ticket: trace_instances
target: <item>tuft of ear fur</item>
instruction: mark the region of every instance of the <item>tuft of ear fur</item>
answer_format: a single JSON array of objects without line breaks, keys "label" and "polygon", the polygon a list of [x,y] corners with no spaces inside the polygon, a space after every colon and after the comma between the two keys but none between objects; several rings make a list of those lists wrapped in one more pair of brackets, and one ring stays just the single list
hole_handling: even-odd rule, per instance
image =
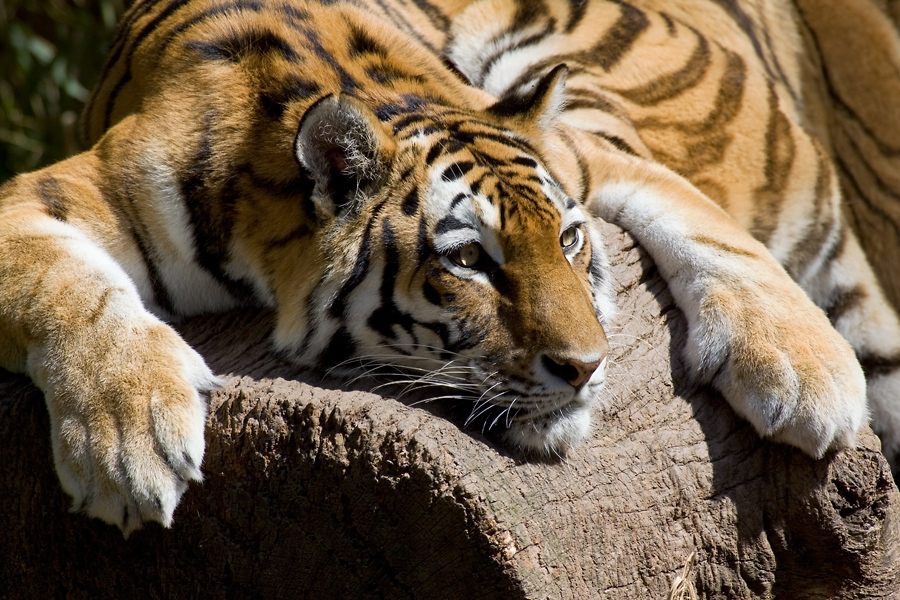
[{"label": "tuft of ear fur", "polygon": [[387,174],[396,148],[395,141],[371,109],[358,99],[348,95],[337,96],[332,94],[320,99],[307,110],[300,122],[294,148],[297,161],[310,172],[316,184],[312,201],[321,209],[333,216],[359,208]]},{"label": "tuft of ear fur", "polygon": [[535,123],[542,131],[550,129],[566,103],[565,84],[568,68],[564,63],[555,67],[540,79],[529,93],[523,94],[513,91],[508,93],[496,103],[488,108],[488,112],[498,117],[523,119]]}]

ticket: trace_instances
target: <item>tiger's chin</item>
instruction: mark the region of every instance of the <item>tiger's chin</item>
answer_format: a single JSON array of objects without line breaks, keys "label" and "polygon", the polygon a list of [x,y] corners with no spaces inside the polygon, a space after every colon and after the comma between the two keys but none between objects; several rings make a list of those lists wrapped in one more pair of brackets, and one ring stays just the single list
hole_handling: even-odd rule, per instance
[{"label": "tiger's chin", "polygon": [[521,417],[512,422],[503,436],[504,442],[510,446],[518,448],[530,454],[542,456],[562,456],[571,448],[584,442],[591,434],[591,404],[575,401],[561,409],[548,414],[532,417]]},{"label": "tiger's chin", "polygon": [[586,441],[591,433],[592,410],[598,403],[605,384],[605,361],[591,378],[589,382],[571,396],[569,402],[557,408],[536,414],[528,415],[518,415],[509,425],[503,436],[503,443],[532,455],[562,457],[572,448]]}]

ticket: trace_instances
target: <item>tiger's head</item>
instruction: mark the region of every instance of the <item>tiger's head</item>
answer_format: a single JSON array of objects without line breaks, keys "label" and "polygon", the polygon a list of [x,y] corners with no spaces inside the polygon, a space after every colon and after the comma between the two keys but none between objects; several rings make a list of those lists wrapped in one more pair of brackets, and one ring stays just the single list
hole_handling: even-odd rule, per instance
[{"label": "tiger's head", "polygon": [[302,364],[324,369],[352,365],[368,370],[396,368],[417,385],[444,387],[473,400],[473,415],[492,406],[507,443],[532,451],[558,453],[583,440],[590,431],[590,412],[604,381],[608,345],[604,330],[613,308],[606,258],[590,218],[543,165],[540,138],[559,109],[564,86],[564,68],[558,68],[541,80],[529,97],[505,99],[480,112],[453,108],[410,96],[375,105],[347,95],[323,97],[305,112],[295,142],[296,157],[315,183],[312,200],[318,224],[323,276],[303,292],[303,310],[280,311],[275,343]]}]

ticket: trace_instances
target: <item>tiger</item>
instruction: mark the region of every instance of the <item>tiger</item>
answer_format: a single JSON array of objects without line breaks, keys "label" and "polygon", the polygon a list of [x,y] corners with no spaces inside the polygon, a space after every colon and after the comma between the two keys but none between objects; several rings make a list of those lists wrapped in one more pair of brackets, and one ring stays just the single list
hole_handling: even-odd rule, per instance
[{"label": "tiger", "polygon": [[689,325],[684,357],[696,382],[714,387],[761,436],[817,457],[851,446],[870,416],[892,466],[898,465],[900,324],[841,210],[842,195],[830,148],[805,111],[805,39],[795,7],[781,0],[419,0],[138,0],[124,15],[82,119],[86,151],[36,172],[18,175],[0,188],[0,368],[27,374],[45,395],[56,472],[75,509],[119,527],[126,537],[149,521],[168,527],[190,481],[201,481],[207,397],[221,382],[171,324],[198,314],[255,306],[274,311],[273,348],[310,372],[384,368],[440,390],[444,386],[499,411],[503,442],[525,454],[566,454],[590,436],[593,412],[602,404],[615,311],[614,285],[597,223],[608,221],[627,230],[651,255]]}]

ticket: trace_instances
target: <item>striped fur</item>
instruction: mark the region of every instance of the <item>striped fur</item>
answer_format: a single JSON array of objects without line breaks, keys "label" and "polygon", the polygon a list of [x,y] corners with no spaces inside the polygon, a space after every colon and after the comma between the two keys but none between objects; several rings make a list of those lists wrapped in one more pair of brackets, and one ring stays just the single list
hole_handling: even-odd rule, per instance
[{"label": "striped fur", "polygon": [[187,480],[201,477],[203,408],[199,394],[216,384],[200,358],[160,321],[243,305],[268,305],[276,310],[275,346],[298,363],[319,371],[391,372],[421,388],[473,399],[473,416],[490,408],[508,443],[533,452],[563,452],[589,435],[591,410],[601,397],[613,303],[605,255],[593,223],[599,217],[625,226],[651,252],[690,324],[686,355],[700,381],[712,383],[764,435],[815,455],[850,445],[867,416],[863,368],[869,379],[869,402],[890,459],[900,450],[897,360],[900,328],[839,209],[842,198],[827,142],[807,132],[801,29],[791,6],[773,2],[509,0],[321,3],[305,0],[148,0],[135,4],[124,18],[99,84],[84,113],[84,136],[91,150],[37,173],[22,175],[0,188],[0,292],[0,366],[28,373],[48,398],[57,471],[76,506],[129,532],[149,519],[168,525]]}]

